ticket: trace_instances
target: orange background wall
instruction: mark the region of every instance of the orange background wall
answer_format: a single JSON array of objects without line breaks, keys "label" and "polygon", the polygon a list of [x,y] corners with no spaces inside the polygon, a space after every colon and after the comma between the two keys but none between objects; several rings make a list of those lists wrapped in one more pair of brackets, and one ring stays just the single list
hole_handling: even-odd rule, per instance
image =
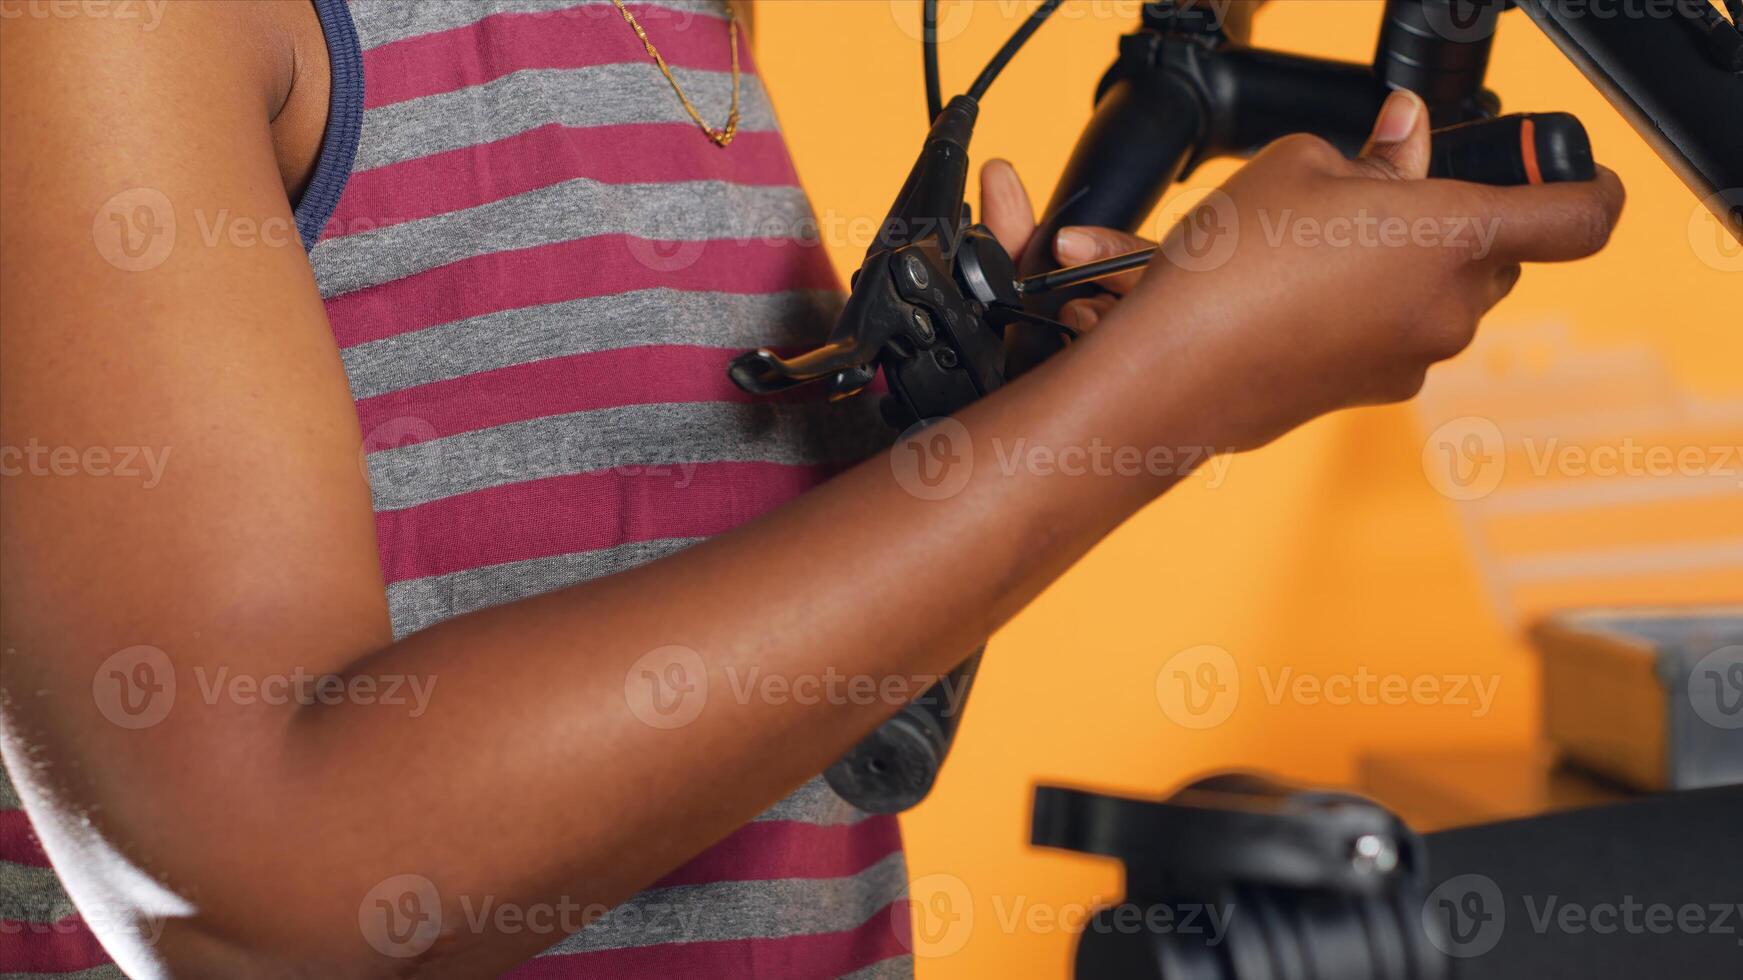
[{"label": "orange background wall", "polygon": [[[1504,393],[1508,403],[1485,415],[1507,431],[1611,445],[1631,434],[1672,446],[1701,446],[1719,471],[1725,446],[1743,444],[1743,274],[1740,250],[1716,250],[1713,223],[1698,216],[1696,201],[1550,44],[1517,11],[1504,18],[1489,82],[1511,110],[1573,110],[1589,125],[1600,159],[1621,173],[1631,193],[1626,216],[1608,252],[1581,264],[1535,269],[1486,323],[1483,347],[1436,371],[1424,404],[1348,412],[1315,422],[1265,450],[1232,459],[1220,482],[1201,473],[1132,520],[995,637],[952,759],[934,796],[906,819],[922,978],[1065,976],[1072,939],[1064,926],[1085,902],[1119,895],[1114,866],[1025,846],[1031,786],[1049,779],[1156,796],[1197,774],[1220,767],[1256,767],[1316,783],[1352,782],[1357,758],[1369,747],[1524,744],[1535,732],[1536,672],[1519,625],[1544,608],[1591,602],[1736,600],[1743,596],[1743,492],[1736,471],[1707,473],[1691,495],[1639,475],[1615,505],[1582,515],[1520,506],[1501,517],[1439,493],[1423,455],[1440,423],[1483,409],[1485,391]],[[757,6],[757,53],[836,262],[846,276],[867,244],[851,228],[882,217],[924,134],[917,2],[765,0]],[[1069,0],[992,89],[976,137],[976,157],[1008,157],[1044,201],[1090,111],[1093,86],[1137,16],[1136,0]],[[1380,4],[1363,0],[1277,0],[1258,17],[1256,43],[1365,62],[1372,55]],[[1267,693],[1285,668],[1323,678],[1366,671],[1415,678],[1457,674],[1496,685],[1492,710],[1420,699],[1415,704],[1333,704]],[[1157,674],[1174,654],[1207,643],[1229,652],[1240,690],[1225,721],[1205,729],[1180,725],[1157,697]],[[1015,0],[944,0],[945,94],[961,90],[1034,3]],[[1518,548],[1577,566],[1588,559],[1602,574],[1517,582],[1498,580],[1496,553]],[[1509,442],[1505,500],[1528,502],[1581,473],[1519,474],[1520,449]],[[1214,186],[1234,165],[1217,163],[1194,176],[1193,187]]]}]

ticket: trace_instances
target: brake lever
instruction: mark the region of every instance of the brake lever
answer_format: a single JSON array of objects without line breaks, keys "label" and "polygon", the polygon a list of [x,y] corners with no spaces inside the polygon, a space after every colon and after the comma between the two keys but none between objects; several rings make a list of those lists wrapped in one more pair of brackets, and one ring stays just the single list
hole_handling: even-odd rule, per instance
[{"label": "brake lever", "polygon": [[1070,329],[1024,310],[1013,259],[985,226],[971,224],[965,199],[968,162],[967,144],[978,109],[975,101],[965,96],[954,99],[938,118],[915,165],[853,280],[849,297],[824,345],[788,358],[765,348],[741,354],[730,363],[727,374],[743,391],[765,396],[812,383],[824,383],[831,398],[846,398],[864,389],[882,371],[896,407],[885,415],[897,428],[954,413],[1009,381],[1003,331],[1012,321],[1047,324],[1069,336]]}]

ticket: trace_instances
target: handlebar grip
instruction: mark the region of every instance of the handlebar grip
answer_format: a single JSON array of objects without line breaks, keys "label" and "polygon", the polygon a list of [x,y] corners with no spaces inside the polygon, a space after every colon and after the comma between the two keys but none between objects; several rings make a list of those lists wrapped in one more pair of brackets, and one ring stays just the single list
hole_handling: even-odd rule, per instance
[{"label": "handlebar grip", "polygon": [[1448,127],[1434,132],[1429,176],[1503,186],[1588,181],[1596,175],[1591,143],[1584,127],[1574,115],[1558,112],[1510,115]]},{"label": "handlebar grip", "polygon": [[825,772],[826,781],[837,795],[860,810],[877,814],[896,814],[911,808],[928,795],[951,748],[984,646],[860,742]]}]

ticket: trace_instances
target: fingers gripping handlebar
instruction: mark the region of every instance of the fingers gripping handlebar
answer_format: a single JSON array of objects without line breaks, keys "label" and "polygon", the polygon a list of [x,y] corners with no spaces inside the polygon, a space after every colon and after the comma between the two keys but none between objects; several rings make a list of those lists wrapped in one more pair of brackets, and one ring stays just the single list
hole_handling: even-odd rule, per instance
[{"label": "fingers gripping handlebar", "polygon": [[[1148,4],[1139,31],[1122,38],[1119,56],[1099,85],[1097,107],[1017,268],[1026,277],[1056,269],[1051,249],[1058,232],[1067,226],[1106,226],[1133,232],[1154,211],[1167,187],[1211,157],[1248,155],[1288,133],[1308,132],[1328,140],[1350,156],[1360,150],[1385,99],[1394,88],[1409,88],[1424,98],[1436,129],[1430,176],[1497,184],[1543,183],[1594,177],[1590,143],[1578,119],[1564,113],[1493,118],[1500,102],[1482,87],[1500,4],[1464,0],[1470,16],[1458,32],[1441,29],[1451,23],[1447,0],[1388,0],[1374,65],[1359,65],[1253,49],[1231,41],[1205,10]],[[1021,325],[1007,334],[1007,352],[1013,377],[1062,347],[1056,334]],[[1053,318],[1068,301],[1095,293],[1094,286],[1077,286],[1029,299],[1030,312]]]}]

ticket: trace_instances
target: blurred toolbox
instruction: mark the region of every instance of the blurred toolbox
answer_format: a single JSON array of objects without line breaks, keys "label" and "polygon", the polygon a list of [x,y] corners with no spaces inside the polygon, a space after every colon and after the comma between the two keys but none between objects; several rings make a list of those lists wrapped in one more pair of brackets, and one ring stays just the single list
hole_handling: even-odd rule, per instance
[{"label": "blurred toolbox", "polygon": [[1643,791],[1676,790],[1743,782],[1743,607],[1650,610],[1600,609],[1553,614],[1533,627],[1532,638],[1542,661],[1542,697],[1545,736],[1566,760]]}]

